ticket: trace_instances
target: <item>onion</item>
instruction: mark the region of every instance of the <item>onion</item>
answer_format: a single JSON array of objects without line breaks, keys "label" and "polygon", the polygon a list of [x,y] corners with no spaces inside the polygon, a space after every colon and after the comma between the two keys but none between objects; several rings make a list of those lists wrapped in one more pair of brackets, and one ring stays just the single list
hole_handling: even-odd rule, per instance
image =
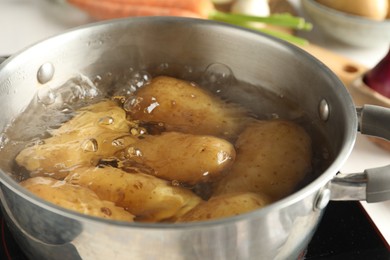
[{"label": "onion", "polygon": [[363,82],[369,87],[379,93],[388,98],[390,98],[390,48],[387,54],[382,60],[363,76]]},{"label": "onion", "polygon": [[238,1],[234,2],[231,8],[231,12],[234,13],[252,15],[263,17],[269,16],[271,14],[269,5],[268,0],[236,0]]}]

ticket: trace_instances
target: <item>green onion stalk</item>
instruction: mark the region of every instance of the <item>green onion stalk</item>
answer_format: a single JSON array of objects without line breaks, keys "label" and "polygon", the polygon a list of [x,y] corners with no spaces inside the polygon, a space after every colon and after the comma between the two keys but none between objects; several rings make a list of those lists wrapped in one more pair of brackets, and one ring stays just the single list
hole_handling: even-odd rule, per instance
[{"label": "green onion stalk", "polygon": [[300,45],[304,45],[308,43],[306,39],[292,35],[288,33],[267,28],[261,28],[255,25],[258,23],[267,24],[269,25],[282,27],[297,30],[311,31],[313,25],[301,17],[294,16],[288,13],[277,14],[273,14],[269,16],[264,17],[247,15],[226,13],[218,11],[214,11],[209,15],[209,19],[224,22],[235,25],[240,26],[261,32],[290,42],[296,44]]}]

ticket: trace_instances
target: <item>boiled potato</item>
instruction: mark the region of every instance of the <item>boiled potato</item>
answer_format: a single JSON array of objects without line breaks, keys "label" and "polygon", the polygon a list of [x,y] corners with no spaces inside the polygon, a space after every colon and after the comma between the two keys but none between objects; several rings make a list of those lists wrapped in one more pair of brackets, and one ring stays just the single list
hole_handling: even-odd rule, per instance
[{"label": "boiled potato", "polygon": [[388,11],[389,5],[388,0],[318,0],[316,1],[328,7],[332,8],[336,10],[355,15],[357,15],[376,20],[381,20],[385,19]]},{"label": "boiled potato", "polygon": [[244,110],[235,105],[229,104],[214,96],[210,93],[196,85],[186,81],[164,76],[160,76],[153,79],[152,83],[139,89],[130,107],[126,108],[132,118],[145,121],[164,122],[167,131],[175,131],[193,134],[210,135],[230,139],[235,137],[242,128],[242,122],[248,119]]},{"label": "boiled potato", "polygon": [[99,128],[122,132],[129,132],[130,122],[126,118],[126,112],[122,108],[118,106],[116,102],[110,100],[106,100],[101,102],[84,107],[76,111],[76,115],[70,120],[66,122],[59,128],[52,131],[51,134],[54,136],[65,134],[72,132],[79,132],[82,136],[84,133],[84,129],[95,128]]},{"label": "boiled potato", "polygon": [[223,139],[217,137],[196,135],[173,132],[167,132],[155,136],[149,135],[145,135],[136,142],[128,147],[125,155],[127,159],[144,165],[152,169],[152,173],[156,176],[168,180],[174,180],[189,184],[194,184],[204,182],[213,181],[221,177],[224,172],[232,166],[235,156],[235,149],[231,143]]},{"label": "boiled potato", "polygon": [[[16,156],[16,161],[19,165],[24,167],[30,172],[30,176],[49,176],[58,179],[62,179],[70,172],[77,167],[90,166],[96,166],[101,159],[109,157],[123,149],[128,145],[136,140],[136,138],[128,134],[95,128],[89,128],[81,130],[82,134],[74,132],[45,139],[44,143],[25,148]],[[85,134],[87,131],[89,134]]]},{"label": "boiled potato", "polygon": [[31,176],[46,175],[58,179],[63,179],[74,167],[89,166],[94,166],[98,163],[100,159],[111,156],[137,139],[129,133],[131,127],[139,127],[126,120],[126,112],[113,101],[104,101],[80,109],[73,118],[52,132],[53,136],[46,139],[42,142],[26,148],[21,151],[16,157],[16,161],[19,165],[24,167],[29,171]]},{"label": "boiled potato", "polygon": [[90,167],[92,168],[78,168],[68,176],[65,180],[70,183],[80,185],[88,188],[95,192],[101,199],[114,202],[118,206],[123,207],[137,216],[137,220],[142,221],[160,221],[174,219],[181,216],[190,210],[202,201],[197,195],[186,189],[179,187],[173,186],[168,182],[147,174],[137,173],[127,173],[119,169],[110,167],[98,168]]},{"label": "boiled potato", "polygon": [[280,120],[273,120],[269,121],[259,121],[248,126],[239,137],[236,143],[237,154],[235,162],[231,170],[221,181],[216,184],[215,195],[236,192],[257,192],[267,195],[273,200],[277,200],[293,192],[298,183],[302,181],[305,176],[311,169],[311,161],[312,155],[310,138],[303,128],[293,122]]},{"label": "boiled potato", "polygon": [[113,202],[102,200],[92,191],[87,188],[71,184],[47,177],[36,177],[34,178],[30,178],[20,183],[22,186],[41,198],[52,203],[65,208],[76,211],[83,214],[109,219],[133,222],[134,218],[132,214],[120,207],[115,206]]},{"label": "boiled potato", "polygon": [[241,192],[237,193],[231,193],[217,196],[211,198],[207,201],[201,203],[186,214],[177,220],[178,222],[201,221],[216,219],[232,216],[234,216],[252,211],[260,208],[270,203],[270,200],[267,196],[259,194],[247,192]]}]

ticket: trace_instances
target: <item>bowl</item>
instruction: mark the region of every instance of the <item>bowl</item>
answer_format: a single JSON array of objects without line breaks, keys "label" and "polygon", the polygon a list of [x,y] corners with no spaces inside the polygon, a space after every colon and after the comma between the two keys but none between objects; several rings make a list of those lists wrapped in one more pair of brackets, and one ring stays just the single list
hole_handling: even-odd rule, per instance
[{"label": "bowl", "polygon": [[377,21],[355,15],[345,13],[325,6],[313,0],[301,0],[302,7],[306,13],[313,21],[314,26],[318,26],[321,31],[332,38],[351,46],[360,47],[373,47],[390,43],[390,19],[382,21]]}]

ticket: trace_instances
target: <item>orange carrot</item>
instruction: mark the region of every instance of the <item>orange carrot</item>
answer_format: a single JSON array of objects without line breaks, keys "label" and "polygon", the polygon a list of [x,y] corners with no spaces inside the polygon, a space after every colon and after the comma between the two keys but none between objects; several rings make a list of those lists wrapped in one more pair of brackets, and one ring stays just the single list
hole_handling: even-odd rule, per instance
[{"label": "orange carrot", "polygon": [[202,18],[208,18],[209,14],[214,10],[214,6],[210,0],[68,0],[69,3],[89,13],[93,17],[99,19],[107,19],[124,17],[135,16],[178,16]]},{"label": "orange carrot", "polygon": [[283,33],[265,29],[258,29],[252,26],[250,22],[256,22],[263,23],[290,28],[304,30],[311,30],[312,25],[300,17],[296,17],[289,14],[277,14],[266,17],[262,17],[246,15],[226,13],[216,10],[211,0],[66,0],[71,4],[86,12],[96,19],[108,19],[137,16],[177,16],[198,18],[211,19],[262,31],[264,33],[289,41],[299,44],[305,44],[306,40],[298,37]]}]

